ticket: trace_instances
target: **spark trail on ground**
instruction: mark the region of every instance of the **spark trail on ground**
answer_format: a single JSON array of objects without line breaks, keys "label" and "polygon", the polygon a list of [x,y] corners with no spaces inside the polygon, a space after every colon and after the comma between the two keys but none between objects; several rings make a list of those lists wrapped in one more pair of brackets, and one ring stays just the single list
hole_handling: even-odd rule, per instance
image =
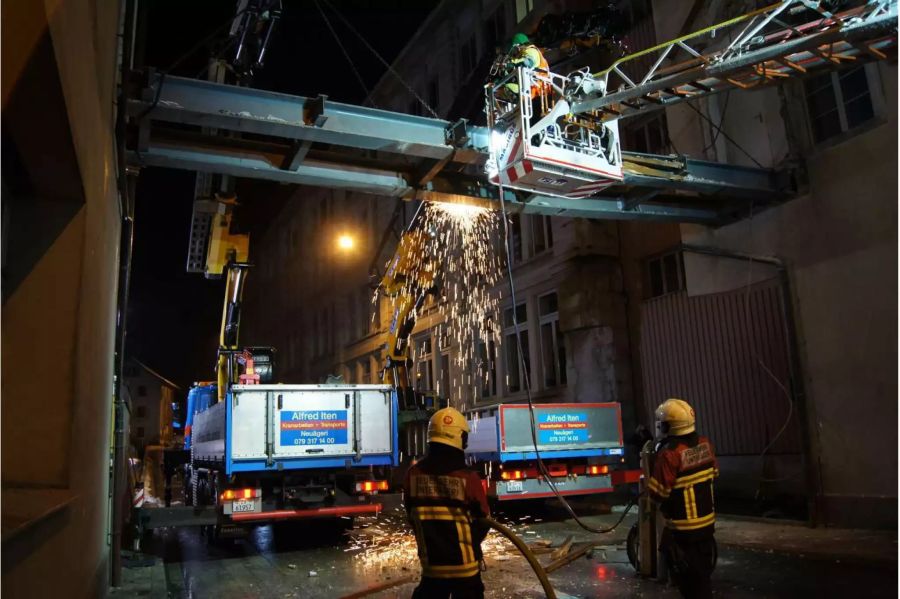
[{"label": "spark trail on ground", "polygon": [[[414,259],[405,295],[415,295],[415,284],[423,278],[436,277],[439,289],[434,300],[425,303],[421,312],[438,311],[440,323],[436,329],[438,346],[431,351],[442,352],[449,345],[457,367],[447,390],[439,375],[433,382],[437,395],[450,399],[450,405],[464,410],[467,397],[476,397],[477,390],[489,375],[487,360],[494,359],[485,352],[476,356],[476,345],[500,347],[499,309],[501,293],[494,289],[501,280],[503,269],[503,257],[500,231],[501,217],[497,212],[486,208],[461,204],[429,203],[423,207],[422,221],[417,230],[423,233],[421,252]],[[421,348],[415,347],[414,363],[422,359]],[[392,313],[401,297],[389,298]]]}]

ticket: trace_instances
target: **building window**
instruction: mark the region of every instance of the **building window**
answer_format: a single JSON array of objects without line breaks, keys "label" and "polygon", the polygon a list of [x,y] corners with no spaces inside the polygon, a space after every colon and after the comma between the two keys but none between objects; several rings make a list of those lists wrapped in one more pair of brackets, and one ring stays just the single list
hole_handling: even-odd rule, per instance
[{"label": "building window", "polygon": [[147,395],[147,391],[146,386],[142,385],[140,385],[139,387],[138,385],[137,395],[140,397],[146,397]]},{"label": "building window", "polygon": [[521,341],[521,359],[519,346],[517,342],[512,308],[505,308],[504,313],[504,342],[506,361],[506,393],[515,393],[525,389],[525,373],[531,371],[530,365],[527,311],[525,303],[521,303],[516,308],[515,314]]},{"label": "building window", "polygon": [[531,247],[532,255],[536,255],[549,249],[553,246],[553,241],[551,223],[551,216],[535,215],[530,217],[531,225]]},{"label": "building window", "polygon": [[518,23],[522,21],[531,11],[534,7],[534,0],[516,0],[516,22]]},{"label": "building window", "polygon": [[513,264],[521,263],[523,259],[522,237],[521,216],[518,214],[514,214],[510,216],[509,234],[510,236],[510,254],[512,258]]},{"label": "building window", "polygon": [[440,354],[440,381],[437,391],[440,397],[450,399],[451,378],[450,374],[451,364],[450,356],[449,352],[444,352]]},{"label": "building window", "polygon": [[371,361],[369,357],[365,357],[360,363],[360,384],[369,384],[373,383],[372,376],[372,372]]},{"label": "building window", "polygon": [[479,378],[480,382],[480,395],[482,399],[497,396],[496,356],[496,345],[494,341],[490,341],[489,343],[479,342],[477,348],[478,370],[476,374]]},{"label": "building window", "polygon": [[647,289],[647,298],[653,298],[683,290],[684,284],[683,264],[681,252],[675,251],[656,257],[647,260],[645,265]]},{"label": "building window", "polygon": [[630,150],[641,153],[660,154],[668,153],[670,149],[670,144],[667,127],[665,112],[659,111],[650,118],[641,122],[629,123],[623,133],[624,142]]},{"label": "building window", "polygon": [[138,418],[142,418],[146,417],[146,407],[142,405],[141,406],[137,406],[135,412],[135,417]]},{"label": "building window", "polygon": [[814,143],[820,143],[851,130],[871,120],[875,116],[865,64],[845,71],[826,73],[810,78],[804,82],[809,117]]},{"label": "building window", "polygon": [[566,355],[563,337],[559,330],[558,300],[557,293],[553,292],[539,297],[538,299],[540,322],[540,337],[542,365],[545,389],[565,385],[567,381],[566,372]]},{"label": "building window", "polygon": [[418,337],[414,341],[414,353],[416,365],[415,374],[416,372],[415,387],[417,391],[424,392],[431,391],[434,389],[432,344],[430,333]]}]

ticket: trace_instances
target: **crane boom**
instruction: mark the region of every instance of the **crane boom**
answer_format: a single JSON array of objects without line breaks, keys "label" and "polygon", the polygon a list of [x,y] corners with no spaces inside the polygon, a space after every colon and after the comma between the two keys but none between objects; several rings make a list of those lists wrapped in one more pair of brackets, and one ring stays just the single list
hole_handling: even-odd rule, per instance
[{"label": "crane boom", "polygon": [[835,14],[823,9],[820,3],[801,0],[785,0],[766,7],[621,58],[602,71],[590,77],[590,84],[599,92],[574,94],[570,102],[572,114],[600,111],[603,119],[620,118],[734,88],[753,89],[817,70],[869,58],[885,59],[884,50],[896,42],[897,20],[897,0],[871,0],[850,10]]},{"label": "crane boom", "polygon": [[[522,66],[486,86],[486,112],[492,133],[491,156],[486,167],[489,180],[497,186],[568,200],[587,200],[611,187],[625,186],[636,173],[633,159],[627,165],[619,134],[619,120],[732,88],[757,89],[791,77],[866,59],[886,59],[885,49],[896,45],[897,0],[868,0],[848,10],[834,14],[812,0],[785,0],[617,60],[608,68],[595,75],[586,67],[567,75]],[[519,91],[511,97],[510,86]],[[678,62],[678,53],[688,56]]]}]

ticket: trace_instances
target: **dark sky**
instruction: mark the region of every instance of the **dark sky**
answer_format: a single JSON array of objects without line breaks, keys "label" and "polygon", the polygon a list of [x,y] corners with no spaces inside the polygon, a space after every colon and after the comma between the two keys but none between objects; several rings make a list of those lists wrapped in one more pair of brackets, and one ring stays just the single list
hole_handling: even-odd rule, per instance
[{"label": "dark sky", "polygon": [[[148,168],[141,172],[137,186],[134,251],[128,317],[128,352],[166,376],[186,386],[193,380],[212,378],[225,282],[185,272],[194,182],[193,172]],[[285,0],[283,14],[264,67],[254,79],[254,87],[305,96],[325,94],[332,100],[360,104],[366,95],[312,0]],[[156,0],[142,4],[149,6],[142,64],[167,70],[177,62],[170,74],[189,77],[203,77],[211,46],[197,44],[212,35],[211,43],[226,40],[234,3],[221,0]],[[329,0],[332,4],[388,62],[393,60],[434,6],[438,0]],[[386,69],[323,2],[322,6],[369,89],[374,86]],[[277,202],[290,192],[289,187],[239,182],[238,189],[241,202]],[[265,214],[267,210],[247,210],[245,214]],[[241,223],[248,228],[255,223]]]}]

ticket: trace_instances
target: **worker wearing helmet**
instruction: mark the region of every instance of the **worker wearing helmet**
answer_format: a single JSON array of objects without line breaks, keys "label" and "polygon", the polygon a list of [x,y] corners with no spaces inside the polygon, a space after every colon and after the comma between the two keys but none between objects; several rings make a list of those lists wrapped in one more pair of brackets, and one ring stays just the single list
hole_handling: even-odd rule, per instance
[{"label": "worker wearing helmet", "polygon": [[[539,69],[545,72],[549,72],[549,65],[539,48],[530,42],[529,38],[523,33],[516,33],[511,40],[509,67],[514,68],[522,66],[532,69]],[[548,90],[544,83],[535,81],[531,88],[532,99],[537,99]],[[503,86],[513,98],[519,94],[519,86],[517,81],[512,81]]]},{"label": "worker wearing helmet", "polygon": [[675,581],[684,597],[693,599],[711,597],[710,579],[714,562],[714,530],[715,514],[713,494],[713,479],[718,476],[718,467],[712,444],[706,437],[698,435],[695,429],[695,415],[691,405],[680,399],[667,399],[655,411],[658,442],[653,471],[647,485],[651,498],[660,504],[660,508],[667,521],[661,548],[667,557]]},{"label": "worker wearing helmet", "polygon": [[411,466],[407,473],[404,488],[405,506],[414,529],[423,578],[413,594],[413,598],[483,598],[484,590],[480,575],[481,549],[480,545],[489,530],[480,519],[490,514],[482,481],[478,474],[466,467],[464,451],[470,429],[464,416],[454,408],[444,408],[434,414],[428,425],[428,449],[425,457]]}]

